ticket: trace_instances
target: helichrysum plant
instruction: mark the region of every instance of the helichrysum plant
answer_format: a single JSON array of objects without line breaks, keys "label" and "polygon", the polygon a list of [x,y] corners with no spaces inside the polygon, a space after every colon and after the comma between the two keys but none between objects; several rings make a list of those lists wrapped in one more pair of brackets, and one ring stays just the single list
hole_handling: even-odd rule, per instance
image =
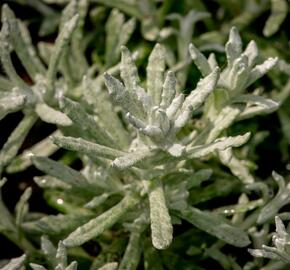
[{"label": "helichrysum plant", "polygon": [[[19,20],[6,3],[2,7],[2,24],[0,36],[0,54],[3,73],[0,77],[0,119],[14,112],[22,112],[23,118],[8,138],[0,152],[1,190],[9,179],[9,174],[22,172],[32,165],[43,174],[32,179],[43,191],[47,203],[58,211],[57,215],[29,211],[29,200],[34,191],[31,187],[25,189],[13,211],[8,210],[0,196],[0,232],[23,251],[23,256],[1,263],[3,269],[54,269],[61,270],[84,269],[214,269],[284,269],[290,261],[289,235],[281,219],[290,219],[280,210],[290,204],[289,186],[279,174],[273,172],[273,177],[278,186],[278,192],[272,180],[262,181],[255,173],[255,148],[265,139],[265,132],[251,130],[246,123],[256,122],[259,117],[279,110],[279,117],[285,128],[289,117],[281,105],[285,104],[290,91],[285,87],[280,94],[263,93],[260,82],[268,72],[274,86],[282,84],[269,72],[278,68],[287,74],[287,63],[260,51],[255,41],[251,40],[244,46],[238,28],[242,29],[264,10],[271,9],[271,14],[263,30],[265,36],[275,35],[287,14],[276,12],[284,10],[285,1],[266,2],[257,7],[255,1],[247,1],[248,5],[235,4],[231,7],[223,1],[217,1],[224,12],[240,7],[244,25],[236,18],[236,26],[225,23],[226,35],[213,31],[192,40],[195,24],[202,20],[207,27],[212,27],[213,21],[203,1],[197,1],[185,15],[173,12],[167,14],[172,6],[170,1],[140,1],[46,1],[24,1],[20,4],[33,7],[44,16],[39,32],[40,36],[52,33],[58,24],[58,34],[53,44],[41,41],[35,46],[25,23]],[[55,125],[55,131],[27,149],[22,145],[39,119],[44,123]],[[13,60],[14,52],[24,68],[29,80],[21,76]],[[248,258],[244,260],[226,252],[233,247],[241,249]],[[92,34],[86,32],[86,25],[98,23],[103,31]],[[276,232],[273,236],[274,247],[268,247],[270,225],[275,220]],[[61,149],[66,153],[58,160],[49,157]],[[64,6],[61,14],[50,6],[51,3]],[[140,42],[130,38],[138,29]],[[79,170],[73,165],[76,159],[82,165]],[[270,262],[250,256],[271,258]],[[92,51],[91,45],[101,46]],[[97,251],[94,255],[88,246]]]}]

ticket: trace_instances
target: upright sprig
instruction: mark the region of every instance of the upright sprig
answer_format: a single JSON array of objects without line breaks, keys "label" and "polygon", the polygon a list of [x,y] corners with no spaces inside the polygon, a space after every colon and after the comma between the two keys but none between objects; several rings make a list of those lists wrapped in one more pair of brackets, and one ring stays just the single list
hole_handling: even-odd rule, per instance
[{"label": "upright sprig", "polygon": [[[225,46],[227,63],[226,67],[222,70],[214,92],[209,97],[206,103],[206,108],[204,116],[208,123],[201,135],[196,138],[196,142],[210,142],[220,136],[224,130],[225,130],[235,122],[258,115],[270,113],[278,108],[280,104],[273,100],[263,97],[257,93],[251,94],[245,93],[248,87],[263,76],[277,64],[278,58],[268,58],[262,63],[258,63],[259,58],[259,54],[256,42],[251,40],[243,52],[242,47],[242,41],[237,29],[233,27],[230,32],[229,38]],[[245,183],[253,183],[254,179],[249,170],[234,154],[231,149],[218,152],[222,162],[231,169],[232,173],[242,180]],[[214,54],[210,54],[208,60],[192,43],[190,46],[190,54],[195,64],[202,74],[206,76],[212,72],[218,65]]]},{"label": "upright sprig", "polygon": [[276,231],[272,237],[272,241],[274,245],[274,247],[270,247],[266,245],[262,245],[262,249],[250,249],[248,250],[253,256],[258,257],[262,257],[272,259],[280,260],[285,263],[289,264],[290,262],[290,236],[285,227],[282,221],[278,216],[275,217]]},{"label": "upright sprig", "polygon": [[[122,194],[123,198],[120,202],[105,212],[73,231],[64,241],[65,246],[78,246],[91,239],[98,236],[121,219],[129,209],[135,208],[135,215],[139,216],[143,214],[138,205],[148,203],[152,242],[154,247],[158,249],[165,249],[171,244],[173,236],[172,218],[170,214],[170,209],[179,210],[181,218],[188,220],[198,227],[229,243],[244,246],[249,243],[247,235],[241,230],[235,229],[230,225],[225,225],[226,221],[217,217],[211,218],[208,214],[190,208],[187,202],[187,196],[184,190],[178,191],[174,185],[169,185],[161,178],[167,173],[161,169],[167,167],[173,169],[181,160],[205,157],[217,150],[224,150],[230,147],[238,147],[248,140],[249,134],[232,137],[224,137],[201,145],[192,143],[192,133],[188,139],[183,141],[176,136],[192,117],[192,113],[201,107],[207,98],[215,89],[219,76],[219,68],[215,68],[209,75],[199,81],[195,89],[186,97],[182,94],[176,94],[176,80],[173,72],[165,72],[164,47],[158,43],[152,51],[149,57],[147,71],[146,90],[141,87],[137,69],[130,53],[126,47],[122,47],[122,52],[120,68],[120,73],[123,83],[105,72],[105,82],[114,103],[121,107],[128,122],[136,130],[131,134],[132,140],[130,145],[121,149],[111,143],[106,145],[98,137],[94,143],[84,139],[63,136],[52,138],[53,142],[62,147],[79,152],[103,160],[111,160],[108,174],[119,170],[129,173],[133,173],[134,177],[142,181],[130,181],[120,190],[114,191]],[[232,236],[236,236],[234,242],[222,231],[222,227],[211,226],[211,229],[207,229],[206,225],[212,222],[214,224],[221,222]],[[81,111],[75,111],[75,116],[68,114],[72,121],[80,127],[83,123],[80,119]],[[52,173],[45,169],[45,165],[36,162],[37,167],[48,173]],[[94,127],[90,126],[91,132],[94,132]],[[73,108],[79,108],[76,103]],[[199,222],[194,222],[196,216]],[[72,101],[66,100],[68,105]],[[177,201],[172,203],[174,197]]]}]

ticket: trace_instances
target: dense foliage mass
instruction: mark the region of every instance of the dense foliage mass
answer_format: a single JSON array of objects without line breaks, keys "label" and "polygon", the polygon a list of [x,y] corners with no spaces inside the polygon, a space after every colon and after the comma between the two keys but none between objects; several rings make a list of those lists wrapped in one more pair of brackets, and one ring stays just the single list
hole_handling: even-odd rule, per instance
[{"label": "dense foliage mass", "polygon": [[264,270],[289,269],[290,257],[290,233],[288,229],[290,194],[289,174],[290,114],[290,94],[289,33],[286,28],[289,4],[286,0],[205,1],[138,0],[11,0],[2,4],[0,42],[0,118],[2,147],[0,151],[0,243],[2,250],[0,264],[1,270],[32,269],[37,270],[52,269],[61,270],[84,269],[114,270],[205,269]]}]

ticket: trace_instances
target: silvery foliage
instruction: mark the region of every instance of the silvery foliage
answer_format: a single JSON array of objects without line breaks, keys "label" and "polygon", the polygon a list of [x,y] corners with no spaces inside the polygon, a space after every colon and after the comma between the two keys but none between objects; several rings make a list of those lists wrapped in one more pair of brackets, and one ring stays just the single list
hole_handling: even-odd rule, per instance
[{"label": "silvery foliage", "polygon": [[275,216],[276,231],[272,237],[272,241],[274,245],[274,247],[270,247],[266,245],[262,245],[262,249],[249,249],[249,251],[253,256],[258,257],[262,257],[272,259],[280,260],[288,264],[290,263],[290,236],[285,227],[285,226],[279,216]]},{"label": "silvery foliage", "polygon": [[[126,22],[123,14],[114,9],[107,21],[106,29],[108,38],[106,42],[106,61],[90,68],[84,56],[83,28],[89,2],[85,0],[78,1],[72,0],[65,8],[60,19],[59,34],[54,45],[40,41],[37,48],[42,58],[38,56],[36,48],[32,45],[32,41],[26,25],[16,18],[12,10],[5,3],[2,8],[2,23],[0,48],[1,62],[7,77],[0,75],[0,119],[4,118],[7,114],[23,110],[24,118],[15,129],[0,152],[0,171],[9,164],[6,170],[11,173],[22,171],[31,165],[30,155],[50,156],[58,149],[49,139],[45,138],[15,158],[19,149],[28,133],[38,118],[47,123],[56,124],[59,128],[71,126],[72,122],[60,109],[58,101],[63,96],[75,97],[79,95],[79,85],[84,75],[93,73],[99,69],[110,68],[114,69],[120,53],[120,46],[128,41],[135,27],[135,19]],[[10,56],[14,51],[19,58],[32,82],[21,79],[14,67]],[[116,32],[116,25],[121,28],[122,35]],[[62,131],[58,130],[51,135],[60,135]],[[95,77],[96,83],[100,81],[100,77]],[[59,79],[57,73],[62,75]],[[47,69],[43,62],[48,66]]]},{"label": "silvery foliage", "polygon": [[[77,268],[77,262],[73,261],[68,265],[67,253],[66,248],[61,240],[58,245],[58,246],[57,250],[51,242],[46,236],[42,236],[41,239],[41,250],[45,256],[47,261],[49,264],[49,269],[62,270],[76,270]],[[34,263],[30,263],[30,267],[34,270],[45,270],[48,268],[46,268],[41,265]]]},{"label": "silvery foliage", "polygon": [[[245,94],[245,89],[275,66],[277,59],[270,58],[258,65],[258,50],[253,40],[242,52],[242,43],[236,28],[232,29],[226,46],[227,66],[221,71],[212,53],[207,59],[194,45],[190,45],[189,52],[195,64],[201,72],[202,78],[188,96],[176,91],[177,80],[173,71],[166,70],[165,60],[166,56],[164,46],[158,43],[150,54],[146,71],[146,82],[141,81],[134,61],[135,57],[124,45],[128,40],[134,28],[134,20],[126,22],[122,14],[113,9],[105,29],[112,34],[117,25],[122,25],[126,38],[115,33],[117,39],[107,41],[107,61],[100,67],[88,68],[80,42],[82,38],[81,28],[85,14],[86,2],[71,1],[63,13],[59,35],[53,48],[43,44],[38,46],[43,58],[47,60],[47,70],[37,56],[25,27],[4,4],[2,12],[3,24],[1,32],[1,61],[8,79],[1,76],[1,118],[11,112],[22,110],[26,115],[9,138],[0,153],[0,167],[10,172],[23,170],[32,163],[47,175],[35,178],[36,184],[47,190],[52,204],[65,213],[57,216],[46,216],[36,220],[25,220],[28,210],[28,200],[31,193],[30,188],[25,191],[16,208],[16,217],[12,216],[0,200],[1,213],[6,217],[0,220],[0,230],[16,243],[19,233],[50,234],[63,237],[57,251],[46,238],[42,238],[42,249],[55,269],[76,269],[76,262],[66,265],[66,247],[75,247],[97,237],[117,223],[122,223],[131,234],[121,263],[111,262],[101,266],[105,269],[136,269],[142,253],[141,241],[146,229],[150,227],[152,243],[156,249],[169,248],[173,238],[173,223],[183,220],[229,244],[245,248],[250,242],[248,233],[219,214],[200,210],[190,205],[188,199],[189,191],[210,177],[211,173],[203,169],[194,171],[185,166],[186,161],[207,159],[218,156],[221,162],[230,168],[233,174],[247,184],[253,184],[254,180],[245,164],[236,157],[232,148],[239,147],[248,141],[250,134],[226,137],[226,130],[232,123],[258,114],[271,112],[277,108],[278,103],[257,94]],[[39,116],[44,122],[56,124],[59,128],[50,138],[46,138],[21,155],[15,158],[26,136]],[[85,168],[78,172],[64,164],[48,158],[59,147],[78,152]],[[26,69],[34,84],[30,85],[21,79],[13,66],[10,53],[14,50]],[[204,125],[203,131],[193,129],[190,123],[194,114],[200,114]],[[71,45],[75,61],[81,64],[76,67],[66,60]],[[108,209],[103,204],[115,196],[121,200]],[[175,173],[181,182],[166,181],[167,176]],[[104,76],[94,77],[94,69],[107,70]],[[28,250],[33,248],[24,236],[22,247]],[[31,264],[33,269],[46,269],[40,265]],[[116,62],[121,51],[121,64]],[[23,263],[23,258],[10,263]],[[56,72],[61,72],[62,76],[59,80]],[[191,131],[182,133],[187,126]],[[104,83],[109,92],[104,92]],[[245,211],[252,209],[248,205]]]},{"label": "silvery foliage", "polygon": [[[183,160],[201,158],[217,151],[224,151],[232,147],[240,146],[248,140],[249,134],[233,137],[222,137],[218,138],[222,131],[241,115],[245,117],[258,111],[269,112],[276,108],[277,104],[270,100],[257,96],[245,96],[241,94],[250,83],[259,78],[277,63],[275,59],[268,59],[265,63],[256,66],[254,61],[257,56],[251,51],[245,50],[252,57],[250,66],[247,61],[239,73],[235,74],[237,58],[241,45],[237,31],[233,29],[226,47],[229,66],[220,74],[219,67],[209,64],[205,57],[191,46],[190,51],[195,61],[205,77],[199,81],[195,89],[186,97],[182,94],[176,94],[176,80],[172,71],[165,72],[164,47],[158,43],[154,48],[149,57],[147,68],[146,90],[142,87],[135,64],[129,51],[126,47],[122,47],[120,74],[123,83],[108,73],[104,75],[106,85],[113,102],[122,108],[125,118],[133,128],[132,132],[133,140],[125,148],[120,146],[128,143],[113,137],[110,146],[91,142],[80,138],[66,137],[54,137],[53,140],[58,146],[107,160],[109,170],[129,170],[142,181],[127,184],[125,196],[121,202],[109,210],[75,230],[63,241],[66,246],[77,246],[97,236],[123,216],[130,209],[135,208],[140,202],[144,201],[143,197],[147,195],[149,199],[149,213],[152,242],[156,248],[161,249],[168,247],[172,240],[172,223],[168,208],[175,209],[180,217],[187,220],[200,228],[233,245],[246,246],[249,242],[248,236],[239,229],[233,227],[217,216],[207,214],[189,206],[186,201],[186,193],[180,192],[181,203],[170,204],[170,194],[173,187],[167,187],[166,182],[162,183],[162,174],[176,168],[176,164]],[[217,88],[221,86],[229,97],[223,107],[236,113],[227,114],[223,111],[206,115],[207,118],[221,123],[222,128],[211,124],[206,134],[193,132],[187,139],[178,140],[176,135],[187,123],[191,119],[192,115]],[[46,172],[45,165],[40,160],[35,159],[35,163],[38,167]],[[237,86],[237,80],[243,82],[242,86]],[[239,77],[242,72],[246,82]],[[63,100],[69,107],[70,100]],[[209,102],[208,106],[215,106]],[[221,228],[216,224],[223,224]],[[226,119],[230,114],[230,120]],[[196,58],[193,53],[198,54]],[[249,58],[244,56],[244,60]]]},{"label": "silvery foliage", "polygon": [[[211,94],[205,104],[206,108],[205,117],[208,121],[208,126],[202,134],[196,141],[203,142],[211,142],[219,136],[223,130],[230,126],[234,122],[252,117],[259,114],[270,113],[278,108],[279,103],[267,98],[260,96],[255,93],[251,94],[245,93],[245,90],[258,79],[260,78],[277,64],[278,58],[268,58],[262,63],[258,63],[259,56],[257,47],[255,41],[250,41],[244,51],[242,49],[242,41],[237,30],[234,26],[230,32],[229,39],[225,46],[227,61],[227,65],[221,73],[219,79],[216,84],[216,91]],[[241,179],[245,183],[253,183],[254,179],[249,170],[241,161],[237,159],[230,149],[226,149],[218,152],[222,163],[229,167],[234,175]],[[217,66],[215,55],[211,53],[208,59],[192,44],[190,46],[190,54],[194,62],[202,74],[206,76],[212,72]]]}]

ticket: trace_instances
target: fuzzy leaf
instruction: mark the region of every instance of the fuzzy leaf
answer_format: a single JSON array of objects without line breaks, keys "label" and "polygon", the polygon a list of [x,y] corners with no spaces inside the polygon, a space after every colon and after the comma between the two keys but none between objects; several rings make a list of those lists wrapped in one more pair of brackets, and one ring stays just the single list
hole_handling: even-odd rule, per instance
[{"label": "fuzzy leaf", "polygon": [[[58,147],[56,146],[51,142],[50,138],[46,138],[41,141],[37,143],[30,148],[24,150],[20,155],[16,156],[7,168],[6,171],[9,173],[14,173],[22,171],[29,167],[32,164],[31,159],[32,155],[39,156],[49,156],[52,154],[57,151]],[[52,133],[52,136],[56,136],[61,134],[60,131],[56,131]]]},{"label": "fuzzy leaf", "polygon": [[87,223],[79,227],[68,236],[64,241],[65,246],[70,247],[79,246],[93,238],[97,237],[99,235],[116,223],[116,222],[139,202],[139,199],[132,195],[129,195],[116,205],[105,212],[99,216],[91,220]]},{"label": "fuzzy leaf", "polygon": [[118,169],[123,170],[135,165],[140,162],[149,157],[153,156],[155,153],[155,151],[149,149],[145,149],[143,150],[138,150],[134,152],[126,154],[120,157],[115,159],[112,164],[112,166]]},{"label": "fuzzy leaf", "polygon": [[36,184],[43,189],[70,189],[71,187],[71,185],[64,182],[54,177],[46,175],[47,176],[34,177],[33,179]]},{"label": "fuzzy leaf", "polygon": [[95,209],[97,208],[108,199],[109,195],[108,193],[103,193],[102,195],[96,196],[94,198],[84,205],[85,208],[91,209]]},{"label": "fuzzy leaf", "polygon": [[67,166],[48,158],[44,157],[32,157],[32,161],[35,166],[40,170],[46,173],[47,174],[57,178],[72,186],[81,187],[86,186],[88,183],[87,179],[79,172]]},{"label": "fuzzy leaf", "polygon": [[26,189],[20,198],[20,199],[17,203],[15,209],[16,220],[15,222],[17,226],[20,226],[22,224],[23,220],[29,209],[28,201],[32,194],[32,188],[30,187]]},{"label": "fuzzy leaf", "polygon": [[132,58],[129,50],[124,46],[122,46],[121,51],[122,53],[120,70],[120,74],[126,88],[129,92],[133,92],[135,87],[140,81],[137,68]]},{"label": "fuzzy leaf", "polygon": [[151,226],[151,234],[153,246],[158,249],[165,249],[171,244],[173,236],[173,229],[170,216],[167,208],[163,189],[160,183],[156,183],[152,190],[149,191],[150,216]]},{"label": "fuzzy leaf", "polygon": [[268,99],[262,96],[260,96],[247,94],[245,95],[241,95],[237,97],[232,101],[235,103],[247,103],[248,105],[252,105],[252,104],[265,108],[269,113],[275,110],[279,107],[279,103],[271,99]]},{"label": "fuzzy leaf", "polygon": [[199,81],[195,89],[191,92],[189,96],[187,96],[182,107],[181,111],[183,111],[190,106],[191,106],[193,111],[194,111],[200,107],[211,92],[215,89],[217,82],[219,78],[219,68],[217,67],[208,75],[204,78]]},{"label": "fuzzy leaf", "polygon": [[42,251],[45,255],[49,264],[53,266],[54,268],[56,265],[56,259],[55,261],[56,253],[56,249],[51,242],[46,236],[42,236],[41,239],[41,249]]},{"label": "fuzzy leaf", "polygon": [[78,265],[76,261],[72,261],[74,262],[70,262],[72,263],[64,269],[66,270],[77,270],[77,265]]},{"label": "fuzzy leaf", "polygon": [[226,242],[227,243],[237,247],[244,247],[250,244],[250,241],[248,236],[244,231],[239,228],[229,224],[223,218],[216,215],[212,213],[206,212],[193,207],[191,207],[181,213],[180,217],[186,220],[191,223],[198,228]]},{"label": "fuzzy leaf", "polygon": [[159,105],[161,100],[161,94],[163,81],[163,77],[165,68],[164,53],[164,49],[162,45],[158,44],[156,44],[149,57],[148,64],[146,69],[147,73],[147,90],[149,94],[153,99],[153,101],[155,105]]},{"label": "fuzzy leaf", "polygon": [[118,263],[116,262],[108,262],[110,263],[106,263],[106,264],[99,268],[97,269],[100,270],[117,270],[118,266]]},{"label": "fuzzy leaf", "polygon": [[213,128],[210,130],[206,136],[207,136],[206,143],[210,143],[214,141],[218,136],[232,124],[240,113],[240,109],[228,106],[224,107],[215,120],[213,124]]},{"label": "fuzzy leaf", "polygon": [[225,46],[225,48],[228,64],[231,67],[233,64],[235,59],[239,57],[241,55],[242,51],[242,43],[241,38],[238,31],[236,27],[232,27],[230,31],[229,39]]},{"label": "fuzzy leaf", "polygon": [[279,211],[283,206],[288,204],[290,200],[289,192],[290,188],[289,184],[286,186],[284,178],[280,175],[273,171],[272,175],[275,181],[277,182],[278,186],[278,192],[272,200],[270,201],[262,208],[257,220],[258,224],[261,224],[274,218],[274,217]]},{"label": "fuzzy leaf", "polygon": [[125,112],[129,112],[133,115],[141,119],[145,117],[142,103],[138,100],[137,95],[134,94],[126,90],[123,84],[118,80],[113,77],[107,73],[104,74],[105,83],[109,91],[110,97],[111,95],[115,103],[119,105],[123,108]]},{"label": "fuzzy leaf", "polygon": [[24,90],[28,91],[28,86],[17,73],[12,62],[10,53],[11,49],[11,47],[9,41],[10,38],[9,27],[7,20],[2,20],[2,28],[0,34],[0,57],[3,68],[6,74],[11,81],[12,82],[21,89],[26,89]]},{"label": "fuzzy leaf", "polygon": [[205,156],[217,150],[225,150],[226,148],[233,147],[238,147],[242,145],[246,142],[247,142],[250,136],[250,133],[246,133],[246,134],[233,137],[226,137],[220,138],[216,140],[212,143],[205,145],[189,147],[187,147],[186,151],[190,158],[197,158]]},{"label": "fuzzy leaf", "polygon": [[251,174],[249,170],[245,164],[235,156],[231,148],[227,148],[227,149],[219,151],[219,155],[221,162],[229,168],[233,174],[239,178],[244,184],[254,183],[255,181],[254,177]]},{"label": "fuzzy leaf", "polygon": [[46,270],[46,268],[38,264],[32,263],[29,264],[32,269],[35,270]]},{"label": "fuzzy leaf", "polygon": [[63,97],[60,101],[60,105],[61,109],[73,122],[77,127],[84,131],[85,134],[94,139],[98,142],[107,145],[112,145],[113,141],[113,140],[107,132],[101,127],[98,124],[93,118],[92,116],[87,113],[86,112],[83,106],[79,103],[73,101],[67,98]]},{"label": "fuzzy leaf", "polygon": [[271,0],[271,12],[270,16],[266,22],[263,31],[264,36],[268,37],[271,36],[276,33],[279,29],[281,25],[285,19],[287,15],[288,5],[286,0]]},{"label": "fuzzy leaf", "polygon": [[262,63],[262,64],[255,66],[252,70],[250,74],[250,78],[248,79],[246,87],[247,87],[260,78],[264,75],[275,66],[278,62],[278,58],[269,58]]},{"label": "fuzzy leaf", "polygon": [[60,267],[60,269],[64,269],[67,265],[67,255],[66,248],[61,240],[60,242],[59,240],[58,248],[56,253],[56,257],[57,267]]},{"label": "fuzzy leaf", "polygon": [[18,125],[11,134],[6,142],[0,152],[0,168],[2,168],[10,163],[17,154],[18,151],[27,135],[31,128],[34,124],[36,122],[37,118],[35,114],[31,114],[29,115],[25,115],[24,117]]},{"label": "fuzzy leaf", "polygon": [[207,181],[211,176],[213,172],[212,169],[203,169],[198,171],[197,171],[194,175],[187,178],[187,189],[191,189],[191,188],[199,186],[203,181]]},{"label": "fuzzy leaf", "polygon": [[118,270],[129,270],[127,269],[133,270],[137,269],[141,255],[141,246],[140,248],[141,240],[141,232],[137,231],[137,232],[132,231],[130,235],[129,241],[127,246],[123,257],[118,268]]},{"label": "fuzzy leaf", "polygon": [[36,109],[35,110],[39,117],[45,122],[62,126],[69,126],[73,123],[72,122],[66,115],[61,112],[54,109],[50,107],[44,103],[40,103],[36,105]]},{"label": "fuzzy leaf", "polygon": [[68,150],[76,151],[82,153],[92,156],[101,157],[112,159],[119,157],[125,154],[125,152],[121,151],[108,147],[98,144],[87,141],[80,138],[68,137],[55,137],[57,136],[53,137],[52,138],[53,143],[59,146]]},{"label": "fuzzy leaf", "polygon": [[54,86],[55,79],[60,61],[62,55],[67,48],[72,35],[77,25],[78,19],[79,19],[79,15],[77,14],[74,16],[68,21],[64,24],[63,28],[57,38],[55,42],[54,49],[54,53],[51,55],[46,76],[47,78],[47,88],[46,97],[48,100],[52,98],[54,94],[55,91]]},{"label": "fuzzy leaf", "polygon": [[247,56],[248,62],[248,66],[252,68],[256,62],[259,54],[256,42],[253,40],[251,40],[248,44],[242,55],[243,55]]},{"label": "fuzzy leaf", "polygon": [[11,38],[11,42],[19,58],[30,76],[33,78],[39,73],[44,74],[45,68],[37,56],[36,51],[32,45],[32,41],[27,28],[26,28],[25,24],[17,20],[12,10],[7,5],[3,5],[2,9],[3,19],[7,19],[9,27],[9,31]]},{"label": "fuzzy leaf", "polygon": [[21,256],[22,257],[11,259],[10,262],[0,269],[1,270],[18,270],[23,266],[26,259],[26,255],[25,254]]},{"label": "fuzzy leaf", "polygon": [[279,256],[271,252],[259,249],[248,249],[248,251],[252,256],[257,257],[261,257],[273,259],[278,259],[279,257]]},{"label": "fuzzy leaf", "polygon": [[167,109],[172,102],[175,96],[176,92],[176,79],[174,74],[172,71],[168,71],[166,75],[166,77],[163,86],[161,100],[160,107],[164,108],[162,109]]},{"label": "fuzzy leaf", "polygon": [[66,235],[73,230],[74,230],[84,223],[88,221],[93,215],[81,214],[72,214],[64,215],[60,214],[55,216],[51,215],[46,216],[38,220],[26,222],[22,224],[23,229],[30,234],[44,235],[59,236]]},{"label": "fuzzy leaf", "polygon": [[208,61],[204,55],[192,44],[191,45],[190,43],[189,48],[190,55],[195,64],[200,71],[204,77],[211,73],[212,71],[212,69],[209,64]]}]

